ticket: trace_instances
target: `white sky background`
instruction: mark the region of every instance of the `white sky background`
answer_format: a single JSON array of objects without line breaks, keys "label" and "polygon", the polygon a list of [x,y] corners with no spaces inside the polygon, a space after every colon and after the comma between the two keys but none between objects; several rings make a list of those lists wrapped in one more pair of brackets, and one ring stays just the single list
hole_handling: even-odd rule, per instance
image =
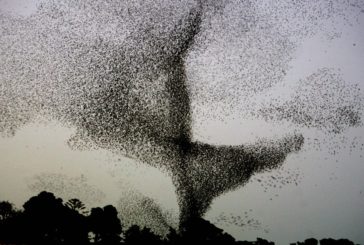
[{"label": "white sky background", "polygon": [[[241,227],[225,223],[216,223],[223,229],[238,239],[253,240],[257,237],[263,237],[279,244],[286,244],[312,237],[319,239],[326,237],[347,238],[357,243],[364,244],[364,235],[361,230],[364,225],[364,177],[363,150],[358,147],[350,152],[350,148],[338,148],[336,154],[328,154],[330,144],[322,144],[322,149],[317,150],[306,144],[302,151],[287,158],[281,174],[275,171],[257,176],[247,185],[235,191],[230,192],[216,199],[206,217],[213,222],[221,214],[237,216],[244,216],[244,212],[248,213],[249,218],[259,221],[260,225],[256,229],[251,226]],[[63,128],[55,122],[44,124],[34,124],[24,127],[12,138],[0,138],[0,200],[9,200],[19,205],[37,192],[28,188],[34,181],[34,176],[42,173],[61,174],[77,178],[83,175],[91,189],[97,189],[99,194],[82,201],[90,205],[98,205],[115,204],[126,189],[135,189],[149,197],[154,198],[165,209],[172,209],[177,216],[177,202],[171,180],[164,174],[155,169],[144,165],[136,164],[132,160],[110,154],[106,151],[74,151],[68,148],[65,142],[72,133],[71,129]],[[340,68],[345,81],[352,83],[359,83],[364,92],[364,20],[363,15],[359,23],[342,31],[342,36],[332,41],[319,35],[304,41],[302,46],[298,48],[283,84],[289,84],[307,76],[321,67],[329,67]],[[273,125],[258,121],[243,120],[237,115],[232,119],[221,122],[217,120],[208,122],[204,121],[200,123],[198,115],[194,115],[196,123],[195,132],[196,139],[214,143],[239,144],[250,141],[258,136],[268,137],[273,134],[279,134],[287,131],[286,125]],[[289,178],[288,170],[299,174],[298,185],[292,182],[280,188],[268,187],[267,193],[256,179],[267,179],[271,176]],[[4,11],[12,11],[23,14],[28,14],[35,10],[34,2],[23,0],[0,0],[0,8]],[[331,140],[339,146],[341,138],[345,137],[345,144],[353,142],[357,145],[364,144],[364,127],[348,129]],[[306,136],[324,139],[326,136],[317,131],[305,129],[300,129]],[[73,193],[78,197],[87,195],[75,186]],[[67,198],[65,189],[57,195]]]}]

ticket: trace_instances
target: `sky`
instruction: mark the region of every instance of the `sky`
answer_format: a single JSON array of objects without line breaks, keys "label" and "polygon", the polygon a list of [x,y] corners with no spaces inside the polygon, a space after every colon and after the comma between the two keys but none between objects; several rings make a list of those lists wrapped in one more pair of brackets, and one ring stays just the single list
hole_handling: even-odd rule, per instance
[{"label": "sky", "polygon": [[[274,241],[278,244],[286,244],[312,237],[319,239],[327,237],[340,238],[347,238],[357,243],[364,244],[364,235],[361,228],[364,224],[364,169],[363,158],[364,130],[363,126],[350,127],[337,134],[328,134],[316,128],[294,127],[288,123],[277,123],[246,117],[239,108],[253,102],[242,98],[240,93],[229,94],[238,101],[232,111],[224,114],[224,100],[208,103],[194,111],[193,138],[206,143],[235,145],[253,142],[260,137],[266,138],[298,131],[304,135],[306,140],[302,150],[298,153],[289,155],[282,168],[254,176],[248,184],[215,199],[205,217],[238,239],[251,240],[260,237]],[[36,121],[19,129],[13,137],[0,137],[0,199],[12,201],[19,206],[30,197],[45,188],[66,200],[77,196],[90,207],[109,204],[118,205],[123,197],[127,199],[130,190],[152,199],[175,220],[178,216],[178,208],[176,195],[170,177],[159,170],[101,149],[80,151],[68,148],[67,141],[74,131],[58,122],[46,119],[41,122]],[[270,96],[282,95],[301,79],[305,78],[321,67],[328,67],[339,70],[344,81],[349,84],[356,84],[364,91],[364,71],[361,66],[364,62],[364,14],[352,25],[337,24],[340,36],[333,31],[330,37],[320,32],[302,39],[293,53],[283,80],[278,84]],[[207,93],[205,90],[216,89],[226,76],[231,78],[235,68],[241,69],[236,59],[230,58],[241,49],[232,38],[218,41],[190,55],[187,71],[193,81],[198,78],[200,83],[209,83],[192,100],[192,104]],[[27,16],[36,10],[34,2],[22,0],[12,1],[0,0],[1,11],[9,11]],[[231,67],[230,73],[219,76],[219,70]],[[227,44],[236,49],[222,53]],[[213,115],[206,116],[204,111],[214,111]],[[265,102],[265,98],[255,98],[255,100]],[[233,84],[241,84],[237,81]]]}]

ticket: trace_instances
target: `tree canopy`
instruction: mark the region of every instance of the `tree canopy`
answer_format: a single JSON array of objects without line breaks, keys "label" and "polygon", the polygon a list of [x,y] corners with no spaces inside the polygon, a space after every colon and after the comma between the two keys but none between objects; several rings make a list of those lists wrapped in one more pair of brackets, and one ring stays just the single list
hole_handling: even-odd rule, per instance
[{"label": "tree canopy", "polygon": [[[230,245],[236,244],[241,245],[274,245],[274,243],[261,238],[251,242],[245,241],[237,241],[230,235],[203,218],[197,218],[191,219],[182,224],[179,230],[176,230],[171,227],[169,233],[164,237],[153,233],[150,228],[133,225],[126,230],[118,216],[118,211],[114,206],[110,205],[102,207],[93,207],[89,213],[86,207],[80,200],[75,198],[64,202],[61,198],[57,198],[53,193],[43,191],[36,196],[34,196],[24,203],[23,210],[17,210],[11,202],[7,201],[0,201],[0,244],[99,244],[112,245],[116,244],[135,245],[141,244],[162,245],[204,244],[211,245],[219,244]],[[320,240],[320,245],[354,245],[354,243],[346,239],[335,240],[330,238]],[[293,243],[290,245],[318,245],[318,240],[311,238],[301,242]]]}]

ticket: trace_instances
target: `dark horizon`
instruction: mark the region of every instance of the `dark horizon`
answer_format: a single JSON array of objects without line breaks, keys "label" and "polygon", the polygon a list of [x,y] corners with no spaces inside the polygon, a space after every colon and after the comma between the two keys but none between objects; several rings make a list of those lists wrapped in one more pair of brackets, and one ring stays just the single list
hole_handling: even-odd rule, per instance
[{"label": "dark horizon", "polygon": [[[132,225],[126,229],[118,216],[116,208],[111,205],[107,205],[103,208],[95,207],[88,210],[80,199],[74,198],[65,202],[61,199],[56,197],[53,193],[44,191],[24,202],[23,209],[16,209],[13,204],[7,201],[0,201],[0,244],[6,245],[11,244],[96,244],[113,245],[120,244],[131,244],[135,245],[142,244],[165,245],[203,244],[210,245],[218,244],[231,245],[273,245],[276,243],[258,237],[255,241],[237,241],[230,235],[203,218],[192,218],[188,220],[177,230],[170,227],[169,232],[165,237],[153,233],[148,227],[140,227],[137,225]],[[325,238],[318,240],[314,238],[309,238],[302,242],[289,243],[292,245],[354,245],[353,242],[347,239],[339,239]]]}]

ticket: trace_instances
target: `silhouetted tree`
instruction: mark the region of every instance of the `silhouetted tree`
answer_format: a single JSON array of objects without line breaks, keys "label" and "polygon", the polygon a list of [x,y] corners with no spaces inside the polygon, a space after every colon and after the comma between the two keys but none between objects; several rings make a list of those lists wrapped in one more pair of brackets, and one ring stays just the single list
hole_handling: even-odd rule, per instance
[{"label": "silhouetted tree", "polygon": [[310,239],[306,239],[303,243],[298,242],[297,245],[318,245],[318,240],[317,240],[313,238],[308,238]]},{"label": "silhouetted tree", "polygon": [[355,244],[351,241],[346,239],[341,239],[337,240],[329,238],[328,239],[324,239],[320,240],[320,245],[353,245]]},{"label": "silhouetted tree", "polygon": [[75,198],[71,199],[67,202],[66,201],[65,205],[72,210],[74,210],[80,213],[81,214],[87,215],[85,214],[89,213],[84,209],[86,209],[85,205],[78,199]]},{"label": "silhouetted tree", "polygon": [[[156,245],[160,245],[165,244],[165,241],[161,239],[162,238],[155,234],[148,228],[146,228],[140,229],[140,227],[136,225],[132,225],[125,233],[125,244],[128,245],[137,245],[141,244]],[[168,243],[171,244],[173,243]]]},{"label": "silhouetted tree", "polygon": [[84,216],[83,216],[76,211],[69,208],[63,205],[62,199],[55,197],[52,193],[46,192],[41,192],[39,195],[31,198],[23,205],[24,209],[24,225],[25,239],[31,244],[88,244],[88,234],[86,221]]},{"label": "silhouetted tree", "polygon": [[272,242],[271,242],[261,238],[257,238],[257,240],[255,241],[236,241],[235,244],[238,245],[273,245],[276,243]]},{"label": "silhouetted tree", "polygon": [[257,241],[253,244],[258,245],[274,245],[274,242],[271,242],[261,238],[257,238]]},{"label": "silhouetted tree", "polygon": [[120,221],[117,216],[117,212],[116,208],[111,205],[109,205],[102,208],[95,208],[91,209],[91,212],[88,218],[89,228],[94,234],[94,242],[101,244],[116,244],[120,243],[121,239],[120,235],[122,232],[122,226]]},{"label": "silhouetted tree", "polygon": [[173,245],[181,244],[180,242],[181,238],[179,234],[176,231],[176,230],[171,227],[170,226],[169,231],[166,237],[166,243],[169,244],[175,244]]},{"label": "silhouetted tree", "polygon": [[181,229],[181,239],[184,244],[190,243],[205,244],[235,244],[235,239],[230,235],[226,233],[221,229],[218,228],[209,222],[201,218],[196,218],[190,220],[183,224],[183,226]]},{"label": "silhouetted tree", "polygon": [[15,209],[13,204],[7,201],[1,201],[0,204],[0,222],[4,221],[13,216],[17,213],[17,210]]},{"label": "silhouetted tree", "polygon": [[[145,244],[152,245],[181,245],[190,244],[213,245],[217,244],[230,245],[274,245],[274,243],[258,237],[256,241],[236,241],[233,237],[209,222],[201,218],[196,218],[185,221],[181,226],[179,233],[171,227],[165,239],[155,234],[148,228],[141,228],[135,225],[131,227],[123,234],[125,238],[123,243],[121,238],[122,232],[122,226],[117,214],[116,208],[110,205],[101,208],[97,207],[92,209],[90,215],[86,217],[82,213],[85,208],[82,202],[77,199],[72,199],[63,205],[62,199],[54,197],[54,194],[47,192],[42,192],[36,196],[32,197],[23,205],[24,211],[17,210],[10,202],[4,201],[0,202],[0,244],[55,244],[76,245],[90,244],[89,233],[94,235],[93,243],[105,245],[114,245],[118,244],[133,245]],[[320,245],[354,245],[354,243],[346,239],[342,239],[336,240],[329,238],[320,240]],[[291,243],[291,245],[317,245],[318,241],[311,237],[303,242]]]},{"label": "silhouetted tree", "polygon": [[21,242],[21,238],[19,236],[19,230],[21,222],[21,211],[20,211],[16,209],[15,208],[13,204],[7,201],[4,201],[0,202],[0,244],[15,243],[19,243]]}]

